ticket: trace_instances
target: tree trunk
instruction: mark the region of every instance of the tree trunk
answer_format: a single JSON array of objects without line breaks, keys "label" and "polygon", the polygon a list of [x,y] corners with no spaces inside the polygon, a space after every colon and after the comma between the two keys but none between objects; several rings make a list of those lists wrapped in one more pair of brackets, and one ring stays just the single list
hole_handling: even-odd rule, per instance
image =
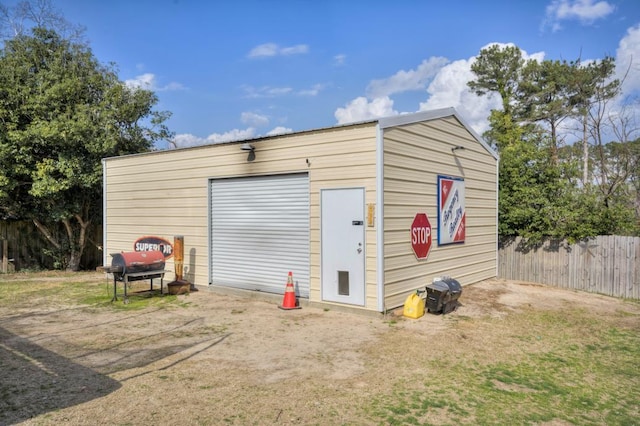
[{"label": "tree trunk", "polygon": [[75,272],[79,270],[80,268],[80,263],[82,255],[82,253],[78,250],[71,250],[70,254],[69,255],[66,270],[68,271]]},{"label": "tree trunk", "polygon": [[[67,252],[63,254],[65,260],[66,270],[74,272],[80,270],[80,264],[86,243],[86,238],[87,230],[91,222],[90,220],[85,220],[79,215],[75,215],[79,228],[78,232],[74,232],[74,225],[71,219],[63,219],[62,223],[65,229],[69,248]],[[37,228],[54,247],[58,250],[63,250],[63,244],[60,243],[50,229],[37,219],[32,219]]]},{"label": "tree trunk", "polygon": [[77,240],[74,240],[74,234],[73,226],[70,219],[62,220],[65,227],[71,248],[68,254],[66,270],[75,272],[80,269],[80,263],[86,243],[86,231],[91,221],[84,221],[80,215],[74,215],[80,227]]},{"label": "tree trunk", "polygon": [[550,149],[551,153],[551,160],[553,165],[559,164],[558,163],[558,156],[557,133],[557,124],[553,121],[551,121],[551,145]]},{"label": "tree trunk", "polygon": [[60,245],[59,243],[47,227],[41,222],[37,219],[32,219],[33,222],[36,227],[43,235],[56,249],[60,249]]}]

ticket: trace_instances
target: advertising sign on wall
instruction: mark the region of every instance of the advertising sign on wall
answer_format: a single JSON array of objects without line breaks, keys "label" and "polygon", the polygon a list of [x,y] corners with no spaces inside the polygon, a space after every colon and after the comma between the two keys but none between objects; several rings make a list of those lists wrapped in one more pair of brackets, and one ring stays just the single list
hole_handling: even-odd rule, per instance
[{"label": "advertising sign on wall", "polygon": [[154,236],[144,236],[137,239],[134,243],[134,248],[133,246],[135,252],[150,251],[161,251],[166,259],[173,255],[173,247],[171,243],[165,239],[160,237]]},{"label": "advertising sign on wall", "polygon": [[465,240],[466,220],[465,203],[465,186],[463,178],[438,175],[438,245],[443,245],[455,243],[463,243]]}]

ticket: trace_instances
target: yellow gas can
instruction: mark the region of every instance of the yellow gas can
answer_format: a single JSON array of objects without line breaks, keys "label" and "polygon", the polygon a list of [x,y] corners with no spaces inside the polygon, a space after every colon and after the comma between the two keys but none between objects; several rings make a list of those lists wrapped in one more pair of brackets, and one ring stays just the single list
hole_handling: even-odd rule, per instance
[{"label": "yellow gas can", "polygon": [[418,293],[413,293],[407,297],[404,305],[403,316],[415,319],[419,318],[424,315],[425,304],[423,300]]}]

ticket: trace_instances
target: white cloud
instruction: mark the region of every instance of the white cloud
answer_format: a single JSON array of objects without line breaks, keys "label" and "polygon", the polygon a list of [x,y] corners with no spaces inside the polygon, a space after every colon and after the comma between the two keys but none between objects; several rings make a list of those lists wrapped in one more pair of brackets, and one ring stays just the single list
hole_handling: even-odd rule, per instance
[{"label": "white cloud", "polygon": [[466,60],[458,60],[447,65],[440,70],[426,90],[430,97],[424,102],[420,102],[419,111],[423,111],[449,107],[454,107],[463,116],[465,120],[477,133],[481,134],[489,128],[487,120],[491,109],[500,108],[501,103],[497,96],[478,96],[469,89],[466,83],[475,77],[470,68],[476,57]]},{"label": "white cloud", "polygon": [[553,0],[546,8],[546,16],[542,26],[544,28],[549,26],[553,32],[557,31],[562,28],[560,22],[570,20],[577,20],[584,25],[590,25],[596,20],[604,18],[610,14],[615,10],[616,7],[606,1],[586,0]]},{"label": "white cloud", "polygon": [[444,65],[448,63],[448,59],[441,57],[432,57],[425,60],[415,69],[407,71],[401,70],[389,78],[384,79],[372,80],[369,84],[366,90],[367,96],[372,99],[383,97],[398,93],[415,90],[420,90],[425,88],[428,81],[432,79]]},{"label": "white cloud", "polygon": [[247,58],[275,57],[273,56],[288,56],[290,55],[307,53],[309,49],[308,45],[302,44],[286,47],[281,47],[277,44],[273,43],[267,43],[256,46],[247,54]]},{"label": "white cloud", "polygon": [[279,47],[274,43],[267,43],[255,47],[246,55],[250,58],[259,57],[264,57],[277,56]]},{"label": "white cloud", "polygon": [[347,55],[343,54],[339,54],[334,56],[333,61],[334,66],[342,66],[344,65],[346,61]]},{"label": "white cloud", "polygon": [[284,134],[293,132],[293,129],[284,127],[282,126],[278,126],[265,134],[268,136],[272,136]]},{"label": "white cloud", "polygon": [[294,94],[305,96],[316,96],[329,85],[328,84],[322,83],[318,83],[309,88],[296,91],[291,87],[273,87],[271,86],[255,87],[248,85],[242,85],[241,88],[245,93],[244,97],[252,99],[263,98],[274,98]]},{"label": "white cloud", "polygon": [[300,90],[298,93],[299,95],[308,96],[317,96],[323,89],[327,87],[327,84],[316,84],[312,86],[312,88],[304,90]]},{"label": "white cloud", "polygon": [[377,118],[399,114],[393,108],[394,101],[387,96],[374,99],[371,101],[364,97],[359,97],[351,101],[343,108],[339,108],[335,111],[334,115],[338,122],[338,124],[343,124],[362,121]]},{"label": "white cloud", "polygon": [[234,129],[221,134],[215,133],[211,134],[206,138],[208,142],[215,143],[226,142],[240,140],[249,139],[255,137],[256,133],[255,128],[250,127],[246,129]]},{"label": "white cloud", "polygon": [[170,82],[170,83],[164,86],[157,88],[156,87],[156,91],[169,91],[180,90],[184,89],[184,87],[181,83],[175,82]]},{"label": "white cloud", "polygon": [[[345,107],[337,109],[334,114],[339,124],[361,121],[369,119],[400,114],[392,108],[394,102],[390,95],[411,90],[422,90],[426,88],[427,99],[419,104],[418,111],[430,110],[449,107],[454,107],[464,117],[466,121],[477,133],[481,134],[488,129],[488,119],[491,109],[501,108],[501,101],[495,96],[487,96],[479,97],[468,88],[467,84],[474,76],[470,68],[476,57],[460,60],[449,63],[447,58],[433,57],[423,61],[415,70],[407,71],[401,70],[389,78],[371,81],[367,88],[369,97],[359,97],[348,103]],[[522,51],[523,58],[542,61],[545,56],[544,52],[537,52],[532,54]],[[482,49],[495,45],[502,47],[513,46],[513,44],[495,43],[486,44]]]},{"label": "white cloud", "polygon": [[224,133],[215,133],[211,134],[205,138],[203,138],[190,134],[179,134],[174,136],[173,142],[176,147],[179,148],[226,142],[255,138],[256,134],[255,128],[250,127],[246,129],[233,129]]},{"label": "white cloud", "polygon": [[141,88],[151,90],[155,85],[155,75],[150,73],[147,73],[137,76],[133,79],[129,79],[125,80],[125,85],[130,88]]},{"label": "white cloud", "polygon": [[280,49],[280,54],[285,56],[289,55],[300,54],[308,53],[309,49],[308,45],[303,44],[299,44],[294,46],[288,47],[284,47]]},{"label": "white cloud", "polygon": [[[425,102],[421,102],[418,110],[423,111],[441,108],[454,107],[463,116],[465,120],[477,133],[481,134],[488,129],[489,125],[487,120],[491,110],[501,108],[501,100],[496,95],[478,96],[468,88],[467,83],[476,77],[470,69],[476,58],[475,56],[465,60],[457,60],[441,68],[427,89],[429,97]],[[529,54],[521,49],[523,59],[540,61],[544,60],[545,52],[540,52]],[[493,45],[497,45],[502,48],[515,45],[511,43],[489,43],[479,50],[485,49]]]},{"label": "white cloud", "polygon": [[626,35],[620,40],[616,54],[616,78],[624,81],[622,86],[624,94],[628,95],[640,90],[640,24],[628,29]]},{"label": "white cloud", "polygon": [[206,138],[201,138],[191,134],[177,134],[172,138],[172,143],[176,148],[180,148],[192,146],[203,145],[207,143]]},{"label": "white cloud", "polygon": [[285,87],[275,88],[268,87],[262,92],[268,96],[274,96],[272,97],[285,95],[292,92],[293,89],[289,87]]},{"label": "white cloud", "polygon": [[167,91],[180,90],[185,88],[182,84],[176,82],[172,82],[164,86],[158,86],[156,76],[151,73],[145,73],[140,75],[139,75],[132,79],[128,79],[124,82],[127,87],[132,88],[139,88],[147,90],[156,91]]},{"label": "white cloud", "polygon": [[258,127],[265,126],[269,124],[269,118],[266,116],[258,114],[251,112],[241,112],[241,121],[245,124],[249,125],[253,127]]},{"label": "white cloud", "polygon": [[423,61],[417,68],[408,71],[402,70],[388,78],[372,80],[367,87],[366,91],[367,97],[359,97],[352,100],[342,108],[337,108],[334,114],[339,124],[355,122],[400,114],[393,107],[394,102],[389,95],[410,91],[423,90],[429,82],[448,61],[445,57],[432,57]]},{"label": "white cloud", "polygon": [[245,91],[245,98],[272,98],[280,96],[286,95],[293,92],[293,89],[290,87],[277,87],[265,86],[258,88],[248,85],[244,85],[240,87]]}]

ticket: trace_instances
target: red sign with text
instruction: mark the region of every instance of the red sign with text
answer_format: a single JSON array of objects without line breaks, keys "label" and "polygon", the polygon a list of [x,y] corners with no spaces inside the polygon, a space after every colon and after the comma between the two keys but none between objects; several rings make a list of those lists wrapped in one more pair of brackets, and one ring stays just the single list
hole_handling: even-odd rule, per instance
[{"label": "red sign with text", "polygon": [[418,260],[419,259],[426,259],[431,249],[432,241],[432,231],[428,216],[424,213],[417,213],[413,221],[411,227],[411,242],[412,248]]}]

